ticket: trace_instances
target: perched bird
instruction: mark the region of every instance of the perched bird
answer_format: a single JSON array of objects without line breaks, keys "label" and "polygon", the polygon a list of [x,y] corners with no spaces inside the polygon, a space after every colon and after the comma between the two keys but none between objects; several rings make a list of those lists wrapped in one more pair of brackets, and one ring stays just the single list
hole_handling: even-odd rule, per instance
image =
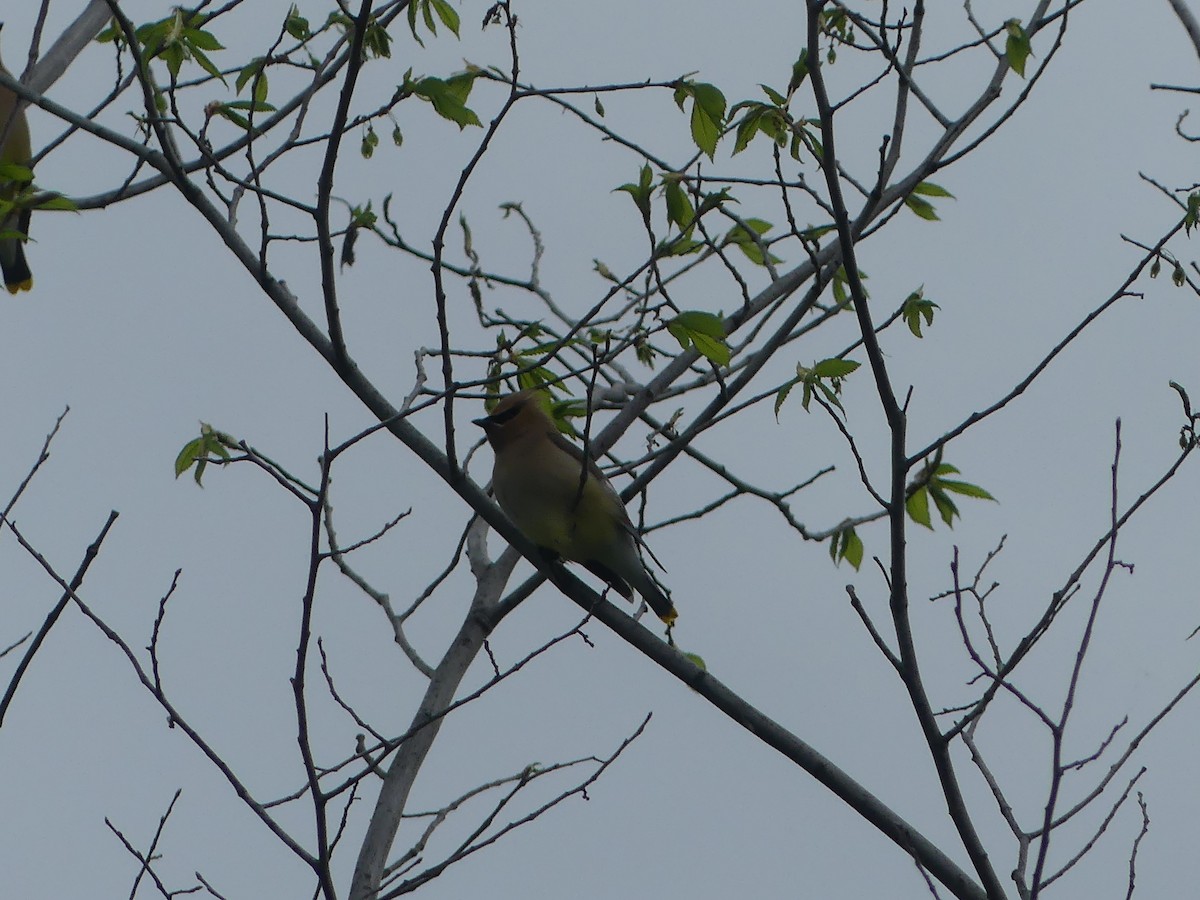
[{"label": "perched bird", "polygon": [[[18,97],[10,90],[0,87],[0,203],[11,203],[30,180],[29,166],[32,156],[30,132],[24,111],[18,108]],[[25,258],[24,240],[16,235],[28,235],[31,211],[29,206],[12,210],[0,220],[0,265],[7,290],[13,294],[32,288],[32,275]],[[0,70],[9,73],[0,61]]]},{"label": "perched bird", "polygon": [[583,451],[560,434],[544,403],[544,393],[530,388],[503,398],[488,416],[473,421],[484,429],[495,454],[492,489],[500,506],[525,537],[551,555],[578,562],[626,598],[632,599],[634,588],[665,623],[672,624],[678,615],[671,601],[650,575],[638,552],[641,541],[617,492],[591,459],[587,461],[585,476]]}]

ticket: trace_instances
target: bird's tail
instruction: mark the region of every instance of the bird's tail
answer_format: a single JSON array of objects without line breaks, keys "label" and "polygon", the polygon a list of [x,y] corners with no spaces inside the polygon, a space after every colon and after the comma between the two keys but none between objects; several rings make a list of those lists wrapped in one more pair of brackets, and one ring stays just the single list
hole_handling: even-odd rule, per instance
[{"label": "bird's tail", "polygon": [[632,600],[635,589],[654,613],[669,626],[673,624],[678,614],[670,599],[655,581],[631,547],[632,560],[619,574],[611,568],[595,560],[585,561],[584,566],[607,583],[627,600]]},{"label": "bird's tail", "polygon": [[650,608],[663,622],[669,626],[673,624],[679,614],[670,599],[643,565],[636,573],[623,573],[628,581],[637,591]]}]

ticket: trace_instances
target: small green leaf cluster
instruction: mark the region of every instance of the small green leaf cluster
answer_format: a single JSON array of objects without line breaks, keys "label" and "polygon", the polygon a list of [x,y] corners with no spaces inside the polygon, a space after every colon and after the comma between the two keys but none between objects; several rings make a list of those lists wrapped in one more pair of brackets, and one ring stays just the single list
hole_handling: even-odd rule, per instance
[{"label": "small green leaf cluster", "polygon": [[663,192],[666,203],[668,223],[677,225],[681,230],[677,236],[660,242],[655,251],[656,259],[687,255],[697,252],[705,246],[704,242],[695,238],[696,222],[712,211],[729,202],[737,202],[726,188],[701,196],[699,206],[694,206],[688,193],[684,190],[680,176],[675,173],[665,173],[662,179]]},{"label": "small green leaf cluster", "polygon": [[750,218],[731,228],[725,237],[725,244],[731,244],[738,247],[749,260],[759,266],[765,265],[768,261],[772,264],[782,263],[782,259],[770,253],[765,251],[765,243],[761,238],[774,226],[764,220],[756,218]]},{"label": "small green leaf cluster", "polygon": [[1181,450],[1190,451],[1200,446],[1200,413],[1194,413],[1190,398],[1185,388],[1180,384],[1172,380],[1168,384],[1179,395],[1183,409],[1185,421],[1180,430],[1179,443]]},{"label": "small green leaf cluster", "polygon": [[[176,7],[168,17],[137,27],[135,35],[142,48],[142,64],[157,58],[165,61],[172,79],[177,79],[183,63],[192,60],[212,76],[223,81],[223,76],[207,54],[224,48],[215,36],[202,28],[208,16]],[[123,35],[119,25],[115,22],[97,36],[97,41],[103,43],[123,41]]]},{"label": "small green leaf cluster", "polygon": [[848,526],[834,533],[831,537],[829,551],[831,559],[838,565],[843,560],[848,562],[856,571],[860,569],[864,554],[864,544],[853,527]]},{"label": "small green leaf cluster", "polygon": [[651,215],[651,202],[653,191],[653,173],[649,165],[642,165],[637,183],[626,183],[614,189],[615,192],[628,192],[642,216],[644,222],[648,223]]},{"label": "small green leaf cluster", "polygon": [[213,428],[208,423],[201,423],[200,436],[186,443],[177,456],[174,465],[176,479],[194,466],[194,479],[197,485],[202,486],[202,477],[209,462],[215,458],[225,461],[230,460],[231,456],[228,448],[237,448],[237,442],[229,436]]},{"label": "small green leaf cluster", "polygon": [[667,322],[667,330],[679,343],[684,350],[694,347],[696,351],[718,366],[728,366],[731,358],[730,350],[726,341],[727,336],[722,317],[702,311],[683,311]]},{"label": "small green leaf cluster", "polygon": [[274,112],[276,107],[267,102],[269,83],[266,70],[269,60],[265,57],[259,57],[252,60],[240,70],[235,81],[235,90],[239,95],[248,83],[252,86],[250,99],[230,102],[213,104],[211,110],[241,128],[248,131],[252,128],[250,120],[244,113]]},{"label": "small green leaf cluster", "polygon": [[904,201],[906,206],[920,218],[931,221],[940,220],[933,205],[923,197],[941,197],[955,199],[954,195],[939,185],[929,182],[921,182],[914,187],[912,192]]},{"label": "small green leaf cluster", "polygon": [[799,163],[804,148],[819,162],[823,156],[823,147],[819,138],[820,122],[815,119],[794,119],[789,110],[791,98],[808,76],[807,51],[804,51],[794,65],[786,93],[782,93],[765,84],[759,85],[770,102],[744,100],[730,109],[730,121],[742,114],[737,126],[733,155],[743,152],[757,134],[763,134],[781,148],[788,147],[790,156]]},{"label": "small green leaf cluster", "polygon": [[979,499],[996,501],[994,497],[982,487],[962,481],[949,479],[944,476],[959,473],[957,468],[949,464],[934,461],[921,472],[909,489],[905,505],[907,514],[914,522],[932,530],[933,526],[930,505],[931,499],[943,522],[953,528],[953,519],[960,514],[950,495],[954,494]]},{"label": "small green leaf cluster", "polygon": [[1193,191],[1188,197],[1186,203],[1186,210],[1184,222],[1185,230],[1185,234],[1190,237],[1191,230],[1195,228],[1200,220],[1200,191]]},{"label": "small green leaf cluster", "polygon": [[458,38],[459,37],[460,17],[451,4],[445,0],[411,0],[408,7],[408,23],[413,37],[421,46],[425,46],[418,32],[417,23],[419,14],[430,34],[437,36],[437,21],[439,21]]},{"label": "small green leaf cluster", "polygon": [[831,65],[835,63],[837,58],[836,43],[853,44],[855,36],[852,21],[843,7],[837,6],[822,11],[818,14],[817,23],[819,31],[832,39],[831,43],[826,52],[826,60]]},{"label": "small green leaf cluster", "polygon": [[[663,174],[659,182],[665,205],[668,224],[676,225],[681,231],[678,235],[660,242],[655,249],[655,258],[666,258],[695,253],[706,245],[694,237],[696,221],[723,204],[734,200],[725,189],[704,195],[696,207],[684,186],[682,177],[679,173],[669,172]],[[760,237],[772,228],[772,224],[760,219],[752,218],[731,228],[722,239],[722,246],[735,245],[755,264],[763,266],[768,258],[771,263],[780,263],[781,259],[764,252]],[[622,184],[613,191],[629,193],[645,224],[650,223],[655,187],[654,173],[649,165],[642,165],[637,182]]]},{"label": "small green leaf cluster", "polygon": [[518,390],[551,387],[560,384],[561,378],[550,370],[540,365],[537,361],[560,346],[557,340],[541,342],[544,330],[539,322],[530,322],[525,324],[511,341],[503,330],[497,335],[496,349],[487,371],[489,405],[499,399],[501,389],[500,384],[505,364],[515,365]]},{"label": "small green leaf cluster", "polygon": [[[835,302],[840,309],[849,308],[852,304],[852,296],[849,288],[848,277],[844,265],[840,265],[831,279],[831,289]],[[863,283],[869,278],[866,272],[860,269],[857,274],[864,294],[864,299],[869,299],[869,293]]]},{"label": "small green leaf cluster", "polygon": [[284,29],[289,36],[303,43],[313,37],[309,22],[299,11],[294,3],[289,9],[284,22]]},{"label": "small green leaf cluster", "polygon": [[1183,287],[1187,280],[1186,272],[1180,261],[1163,252],[1156,255],[1149,272],[1151,278],[1157,278],[1161,271],[1164,258],[1172,267],[1172,282],[1177,287]]},{"label": "small green leaf cluster", "polygon": [[397,102],[409,96],[416,96],[430,103],[439,116],[458,125],[461,130],[468,126],[481,127],[482,123],[476,113],[465,105],[479,73],[472,71],[462,72],[445,79],[429,76],[414,79],[410,68],[405,74],[403,82],[397,89],[393,99]]},{"label": "small green leaf cluster", "polygon": [[586,416],[587,408],[582,401],[568,397],[560,400],[554,396],[555,392],[565,393],[561,378],[548,369],[536,364],[536,360],[557,347],[557,342],[543,343],[528,347],[518,352],[513,345],[524,339],[538,339],[543,332],[539,323],[528,323],[510,344],[502,333],[497,340],[497,353],[488,367],[485,408],[489,413],[500,400],[502,392],[502,379],[505,362],[518,367],[515,374],[518,390],[537,389],[539,402],[543,404],[561,433],[578,439],[580,435],[570,419]]},{"label": "small green leaf cluster", "polygon": [[690,122],[692,137],[698,148],[712,160],[725,124],[726,100],[722,92],[712,84],[687,80],[680,80],[675,84],[674,99],[681,111],[685,109],[685,104],[691,100]]},{"label": "small green leaf cluster", "polygon": [[[374,17],[370,17],[363,35],[362,51],[364,59],[371,58],[378,58],[390,59],[392,36],[382,24]],[[326,23],[326,27],[336,26],[346,33],[352,32],[355,27],[355,19],[339,11],[329,13]]]},{"label": "small green leaf cluster", "polygon": [[776,418],[794,387],[802,385],[802,408],[808,412],[814,392],[819,392],[826,401],[839,409],[844,409],[840,399],[843,380],[859,368],[861,364],[852,360],[835,357],[825,359],[815,363],[810,368],[797,364],[796,377],[783,384],[776,393],[774,408]]},{"label": "small green leaf cluster", "polygon": [[[824,152],[819,139],[819,122],[814,119],[794,119],[789,110],[790,100],[809,74],[806,51],[795,63],[786,91],[781,92],[765,84],[759,84],[768,102],[749,100],[740,102],[727,111],[727,102],[723,93],[712,84],[682,78],[674,84],[674,98],[681,111],[689,112],[692,138],[696,145],[710,160],[714,159],[717,145],[729,125],[737,119],[733,156],[747,148],[756,135],[762,134],[780,147],[788,147],[793,159],[800,161],[803,149],[819,160]],[[597,112],[603,115],[598,99]]]},{"label": "small green leaf cluster", "polygon": [[1020,77],[1024,78],[1027,59],[1031,54],[1031,42],[1028,34],[1021,24],[1019,20],[1014,18],[1005,22],[1006,39],[1005,58],[1010,68]]},{"label": "small green leaf cluster", "polygon": [[902,305],[901,315],[912,334],[918,338],[923,338],[922,327],[931,325],[934,318],[934,310],[940,308],[937,304],[924,297],[924,290],[923,285],[908,296]]}]

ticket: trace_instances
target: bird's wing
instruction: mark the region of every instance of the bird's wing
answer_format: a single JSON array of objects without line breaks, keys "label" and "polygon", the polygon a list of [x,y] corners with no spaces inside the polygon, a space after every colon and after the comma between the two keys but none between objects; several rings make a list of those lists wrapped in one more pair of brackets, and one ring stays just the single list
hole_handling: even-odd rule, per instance
[{"label": "bird's wing", "polygon": [[[593,459],[587,457],[586,462],[589,479],[594,479],[599,486],[614,502],[614,506],[623,526],[640,542],[640,538],[630,519],[623,500]],[[586,461],[582,448],[565,437],[555,428],[549,435],[551,442],[570,456],[578,463],[582,464]]]},{"label": "bird's wing", "polygon": [[[604,475],[592,459],[587,459],[589,478],[594,478],[603,490],[613,501],[622,526],[638,545],[661,569],[666,570],[647,544],[630,518],[626,505],[611,483]],[[549,436],[554,445],[569,455],[577,462],[584,462],[584,455],[582,449],[555,429]]]}]

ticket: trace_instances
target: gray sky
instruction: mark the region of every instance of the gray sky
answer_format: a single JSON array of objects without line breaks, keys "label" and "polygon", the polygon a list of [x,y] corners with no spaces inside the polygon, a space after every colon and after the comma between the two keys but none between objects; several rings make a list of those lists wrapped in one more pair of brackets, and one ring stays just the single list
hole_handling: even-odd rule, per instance
[{"label": "gray sky", "polygon": [[[137,649],[146,645],[159,597],[183,568],[162,637],[163,673],[173,700],[264,799],[301,786],[290,686],[309,527],[303,508],[246,466],[208,473],[203,490],[171,476],[174,456],[203,420],[246,440],[312,481],[326,414],[336,442],[372,421],[178,196],[163,192],[97,212],[37,215],[30,253],[35,292],[1,303],[0,497],[15,489],[63,406],[72,406],[49,463],[16,512],[18,526],[61,572],[71,572],[112,508],[121,512],[83,594]],[[648,730],[591,790],[423,887],[424,896],[721,897],[926,897],[913,863],[826,791],[604,630],[589,623],[591,645],[569,640],[448,721],[414,793],[414,808],[435,808],[478,783],[558,760],[609,753],[652,711]],[[896,334],[886,345],[897,382],[915,385],[909,434],[915,448],[996,398],[1122,281],[1139,256],[1119,235],[1153,242],[1178,214],[1137,172],[1178,188],[1194,181],[1194,150],[1172,133],[1187,96],[1149,91],[1149,83],[1197,84],[1196,56],[1166,4],[1090,0],[1074,13],[1063,50],[1028,103],[992,141],[935,179],[955,194],[931,224],[907,215],[859,249],[873,298],[885,310],[922,284],[941,309],[924,342]],[[950,607],[921,599],[945,589],[956,543],[968,572],[1007,534],[994,567],[998,627],[1011,641],[1106,527],[1114,418],[1123,418],[1122,501],[1131,502],[1175,455],[1180,413],[1171,378],[1200,393],[1197,296],[1171,285],[1168,271],[1109,312],[1011,409],[954,443],[948,459],[1002,502],[965,503],[956,531],[911,529],[913,615],[939,702],[949,706],[970,696]],[[30,671],[0,735],[0,867],[10,897],[125,897],[137,866],[103,825],[105,816],[143,848],[177,786],[183,793],[163,838],[161,872],[183,888],[197,869],[227,897],[305,897],[310,875],[240,804],[226,783],[136,683],[120,654],[81,616],[68,610]],[[907,697],[849,607],[843,585],[852,581],[871,612],[885,612],[885,590],[874,566],[833,568],[824,545],[802,543],[768,507],[745,500],[651,538],[682,615],[676,637],[720,678],[834,760],[959,859]],[[497,204],[519,200],[546,238],[543,284],[567,310],[583,312],[606,290],[592,258],[624,273],[644,256],[645,242],[630,198],[611,189],[635,178],[640,161],[548,107],[529,103],[501,135],[463,202],[485,269],[527,275],[529,236]],[[786,81],[803,36],[800,12],[767,5],[572,4],[519,1],[522,78],[540,86],[664,79],[695,70],[733,101]],[[1086,756],[1125,713],[1136,728],[1195,670],[1195,648],[1183,640],[1199,620],[1192,571],[1198,479],[1193,465],[1122,539],[1119,556],[1137,567],[1116,577],[1105,602],[1067,755]],[[339,534],[354,541],[411,505],[414,516],[356,559],[360,570],[402,607],[441,570],[467,517],[466,507],[387,435],[372,436],[334,474]],[[428,268],[364,238],[339,287],[354,356],[397,401],[412,387],[412,350],[435,343]],[[839,471],[796,499],[797,516],[817,530],[870,508],[836,430],[793,398],[776,421],[764,405],[739,430],[708,433],[701,448],[780,489],[835,461]],[[402,733],[424,684],[394,647],[384,618],[367,598],[327,572],[314,620],[343,696],[386,733]],[[361,161],[349,143],[336,193],[356,203],[390,194],[407,238],[424,243],[476,139],[413,104],[400,108],[405,144]],[[1153,828],[1139,855],[1139,890],[1152,897],[1200,879],[1195,844],[1197,714],[1187,702],[1140,753]],[[392,60],[367,67],[364,97],[385,98],[407,69],[444,75],[469,62],[505,65],[503,32],[477,29],[485,6],[464,4],[462,41],[428,40],[424,51],[398,29]],[[1027,716],[1006,713],[981,732],[1025,822],[1032,822],[1047,774],[1046,741]],[[0,647],[38,625],[59,592],[7,533],[0,540]],[[611,125],[674,162],[690,154],[686,120],[663,93],[605,98]],[[39,183],[82,196],[114,186],[127,170],[118,154],[76,135],[41,164]],[[577,622],[576,607],[545,586],[499,629],[491,649],[508,664]],[[1127,850],[1139,824],[1127,809],[1065,891],[1078,896],[1123,896]],[[410,637],[435,659],[465,611],[471,579],[459,571],[417,618]],[[707,502],[722,488],[684,463],[653,485],[648,518],[655,521]],[[111,48],[91,47],[50,94],[61,104],[86,110],[111,79]],[[842,158],[869,167],[890,120],[870,102],[838,124]],[[880,413],[865,369],[846,384],[849,422],[879,465]],[[1055,640],[1029,664],[1026,684],[1048,703],[1059,698],[1068,643]],[[354,724],[317,698],[316,748],[326,762],[353,751]],[[308,309],[319,301],[315,261],[308,244],[281,253],[278,270]],[[271,4],[267,20],[241,15],[221,64],[261,52],[264,31],[287,4]],[[685,281],[689,308],[728,312],[741,301],[727,278]],[[839,352],[853,333],[849,319],[781,357],[782,370]],[[965,65],[931,83],[948,108],[973,95],[990,70]],[[32,27],[33,6],[5,12],[4,59],[18,68]],[[1000,820],[980,816],[1002,874],[1012,868]],[[732,161],[722,148],[715,172],[763,171],[759,147]],[[528,296],[493,292],[486,299],[517,316],[537,315]],[[861,74],[848,52],[829,73],[836,91]],[[47,114],[29,113],[36,147],[60,130]],[[348,842],[355,850],[375,789],[355,806]],[[976,10],[990,22],[1028,15],[1029,3]],[[480,84],[470,102],[486,120],[501,94]],[[312,159],[286,173],[298,195],[311,190]],[[128,4],[134,21],[164,15],[165,4]],[[454,284],[457,324],[471,319],[467,292]],[[50,37],[75,13],[61,1],[50,15]],[[864,528],[869,554],[884,552],[885,532]],[[473,459],[472,476],[486,481],[490,452]],[[282,818],[307,838],[306,810]],[[429,848],[433,860],[475,817]],[[461,403],[460,451],[474,439]],[[485,660],[467,676],[467,689],[488,677]],[[767,202],[739,212],[778,217]],[[117,126],[132,97],[104,117]],[[344,893],[353,848],[338,869]],[[299,4],[316,23],[325,9]]]}]

